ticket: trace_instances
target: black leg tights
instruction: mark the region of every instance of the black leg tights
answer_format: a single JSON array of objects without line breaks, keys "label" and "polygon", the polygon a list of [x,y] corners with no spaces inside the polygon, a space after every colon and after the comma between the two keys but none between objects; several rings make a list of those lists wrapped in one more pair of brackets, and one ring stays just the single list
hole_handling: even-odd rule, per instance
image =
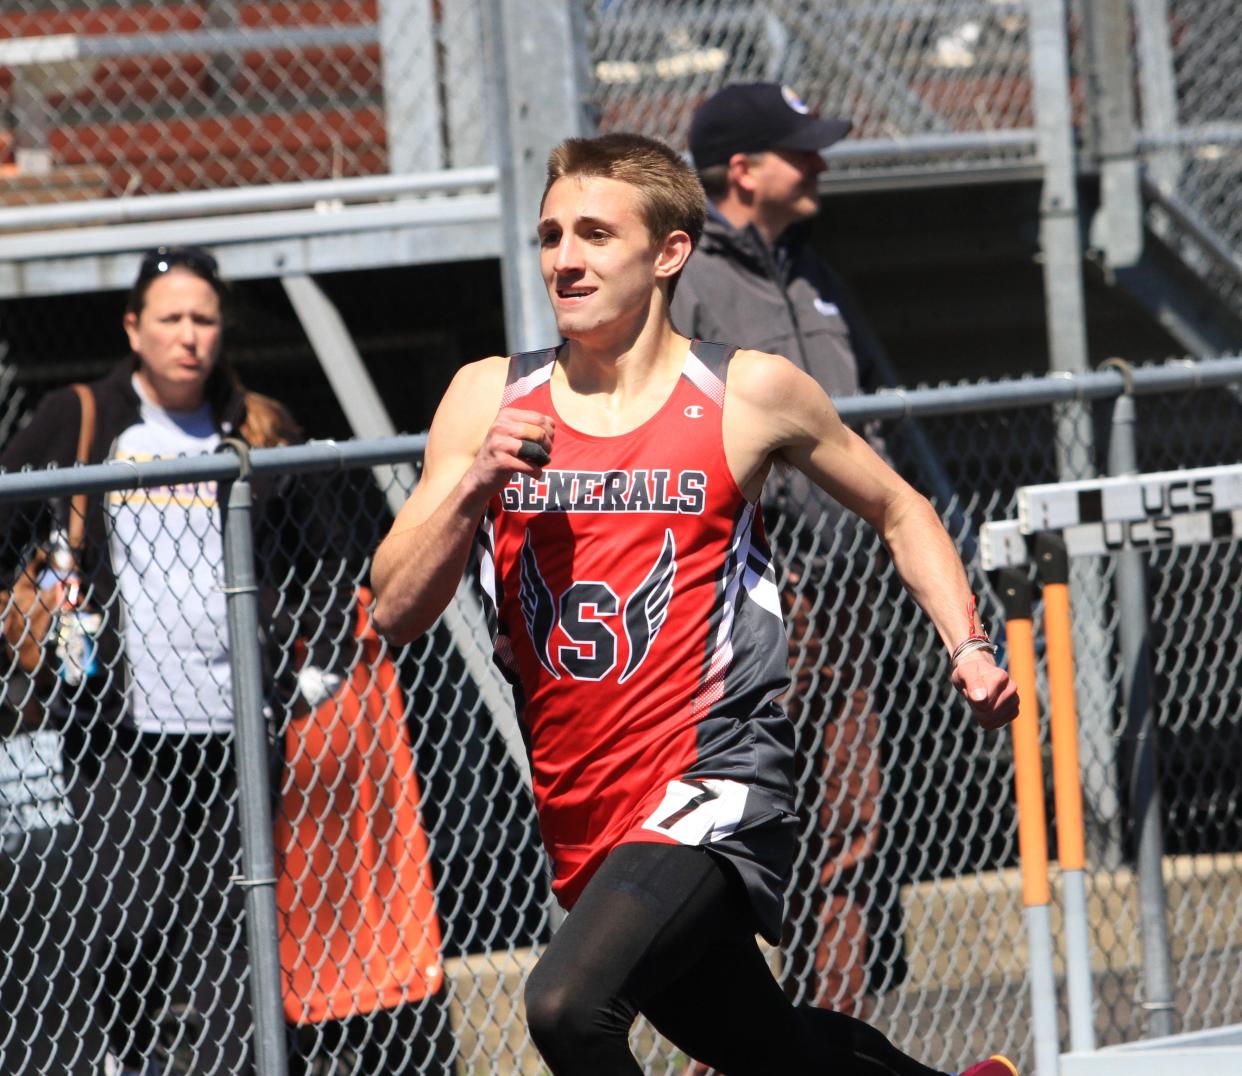
[{"label": "black leg tights", "polygon": [[755,942],[745,896],[731,870],[703,848],[630,843],[610,853],[532,973],[526,988],[527,1018],[532,1037],[555,1076],[636,1076],[642,1072],[628,1048],[628,1031],[640,1011],[677,1047],[728,1076],[829,1073],[835,1076],[940,1076],[899,1051],[880,1032],[855,1018],[811,1007],[794,1007],[776,983]]}]

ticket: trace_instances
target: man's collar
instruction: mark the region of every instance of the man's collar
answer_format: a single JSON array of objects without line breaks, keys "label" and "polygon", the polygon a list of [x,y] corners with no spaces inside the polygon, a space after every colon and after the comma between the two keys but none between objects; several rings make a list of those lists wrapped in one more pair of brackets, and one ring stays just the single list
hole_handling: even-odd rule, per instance
[{"label": "man's collar", "polygon": [[731,224],[710,200],[708,206],[708,218],[711,232],[715,233],[717,241],[726,243],[741,254],[753,260],[760,265],[774,267],[779,275],[784,276],[797,251],[810,231],[810,221],[800,221],[793,224],[783,232],[774,244],[768,244],[756,227],[751,223],[739,228]]},{"label": "man's collar", "polygon": [[724,235],[736,246],[746,250],[756,256],[762,256],[768,249],[768,245],[753,223],[748,223],[740,228],[731,223],[714,203],[708,202],[708,217],[710,222],[716,225],[716,230],[723,231]]},{"label": "man's collar", "polygon": [[810,230],[811,222],[807,220],[798,221],[792,224],[770,245],[751,222],[740,228],[732,224],[721,212],[716,204],[709,200],[707,204],[708,219],[723,227],[732,235],[747,242],[757,244],[761,248],[766,248],[775,253],[790,251],[802,243]]}]

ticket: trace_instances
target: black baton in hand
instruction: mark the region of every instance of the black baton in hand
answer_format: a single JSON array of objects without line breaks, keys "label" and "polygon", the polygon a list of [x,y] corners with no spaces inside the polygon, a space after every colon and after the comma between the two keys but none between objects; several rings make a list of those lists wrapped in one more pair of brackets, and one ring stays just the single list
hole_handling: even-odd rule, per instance
[{"label": "black baton in hand", "polygon": [[550,461],[550,457],[548,453],[540,443],[527,439],[522,439],[521,444],[516,454],[518,458],[535,466],[542,467]]}]

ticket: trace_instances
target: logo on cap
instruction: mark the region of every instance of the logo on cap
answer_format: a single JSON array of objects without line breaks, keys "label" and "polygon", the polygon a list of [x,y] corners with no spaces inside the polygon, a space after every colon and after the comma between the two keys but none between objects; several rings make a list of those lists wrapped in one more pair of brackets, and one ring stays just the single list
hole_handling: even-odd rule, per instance
[{"label": "logo on cap", "polygon": [[798,113],[806,116],[809,112],[809,108],[800,98],[795,91],[785,86],[781,86],[781,93],[787,104]]}]

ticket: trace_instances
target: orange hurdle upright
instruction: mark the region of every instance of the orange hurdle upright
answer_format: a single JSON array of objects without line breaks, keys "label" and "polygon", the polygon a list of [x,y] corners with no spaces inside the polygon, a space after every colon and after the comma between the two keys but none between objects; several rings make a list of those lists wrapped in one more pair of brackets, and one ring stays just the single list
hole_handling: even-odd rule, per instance
[{"label": "orange hurdle upright", "polygon": [[1042,584],[1053,767],[1058,856],[1061,875],[1071,1049],[1076,1052],[1095,1050],[1090,950],[1085,875],[1085,848],[1069,590],[1069,558],[1063,538],[1058,533],[1048,532],[1035,536],[1032,555]]},{"label": "orange hurdle upright", "polygon": [[1019,694],[1020,714],[1011,725],[1013,741],[1018,821],[1018,835],[1026,926],[1028,935],[1033,1035],[1037,1076],[1055,1076],[1059,1067],[1059,1047],[1048,868],[1048,857],[1032,613],[1033,601],[1031,584],[1025,569],[1006,568],[997,573],[997,591],[1006,615],[1006,634],[1009,671]]}]

